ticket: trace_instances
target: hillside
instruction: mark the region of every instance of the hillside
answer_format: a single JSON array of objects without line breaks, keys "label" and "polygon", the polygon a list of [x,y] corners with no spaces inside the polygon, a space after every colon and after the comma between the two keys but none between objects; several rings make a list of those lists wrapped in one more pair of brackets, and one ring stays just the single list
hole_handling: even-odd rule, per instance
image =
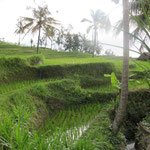
[{"label": "hillside", "polygon": [[[63,149],[84,150],[93,150],[98,149],[103,150],[107,149],[112,150],[119,150],[126,145],[125,138],[129,140],[134,140],[136,135],[137,130],[136,125],[145,117],[145,113],[150,112],[149,101],[149,92],[147,92],[149,85],[146,79],[150,77],[146,70],[148,70],[150,66],[148,62],[137,61],[132,59],[130,61],[130,72],[131,78],[129,82],[129,107],[126,121],[121,132],[116,135],[113,135],[110,128],[114,114],[114,93],[115,91],[111,85],[110,78],[104,77],[104,74],[110,74],[114,71],[119,81],[121,80],[122,64],[122,57],[115,57],[99,56],[92,58],[90,54],[80,53],[59,52],[48,49],[40,48],[40,55],[36,55],[36,48],[24,47],[7,43],[0,43],[0,116],[2,116],[0,119],[0,149],[27,150],[37,149],[46,150],[59,150]],[[119,101],[119,95],[116,100]]]}]

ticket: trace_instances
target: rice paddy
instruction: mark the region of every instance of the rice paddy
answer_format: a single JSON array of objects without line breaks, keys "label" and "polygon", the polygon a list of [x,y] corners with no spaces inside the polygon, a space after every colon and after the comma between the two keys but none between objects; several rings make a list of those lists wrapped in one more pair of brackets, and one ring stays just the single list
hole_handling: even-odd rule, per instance
[{"label": "rice paddy", "polygon": [[[0,45],[0,56],[1,62],[0,66],[1,70],[0,75],[1,82],[0,89],[0,150],[80,150],[118,150],[124,142],[125,146],[125,138],[122,132],[120,132],[116,135],[112,135],[111,128],[112,120],[111,115],[114,104],[112,101],[113,90],[109,80],[104,77],[104,73],[111,73],[113,70],[116,74],[118,79],[121,80],[122,64],[122,57],[113,57],[99,56],[92,58],[90,54],[57,52],[52,50],[41,48],[40,51],[40,58],[44,60],[44,64],[39,64],[36,60],[38,56],[33,54],[36,54],[35,48],[23,47],[15,45],[3,44],[5,45]],[[131,78],[129,82],[129,91],[134,91],[146,89],[150,88],[149,81],[149,77],[144,71],[149,69],[149,62],[136,61],[135,59],[130,59],[130,66],[129,66]],[[14,62],[13,58],[18,58]]]}]

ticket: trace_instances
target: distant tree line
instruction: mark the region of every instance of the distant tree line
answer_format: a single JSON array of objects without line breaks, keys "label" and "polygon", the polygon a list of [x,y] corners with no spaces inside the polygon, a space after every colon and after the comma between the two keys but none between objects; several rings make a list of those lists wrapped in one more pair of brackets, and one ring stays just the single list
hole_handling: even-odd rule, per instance
[{"label": "distant tree line", "polygon": [[[93,41],[89,40],[86,36],[87,35],[83,35],[79,33],[70,33],[66,28],[66,30],[61,29],[61,31],[58,31],[58,35],[57,33],[56,36],[54,40],[54,42],[58,45],[58,49],[63,51],[76,52],[78,51],[83,52],[87,52],[92,54],[93,52],[94,45]],[[100,44],[97,44],[95,54],[99,55],[101,53],[102,47]]]},{"label": "distant tree line", "polygon": [[[87,39],[87,37],[86,36],[79,33],[72,33],[71,34],[70,29],[64,29],[57,20],[52,17],[52,15],[48,9],[47,5],[43,7],[34,8],[30,8],[28,9],[32,10],[33,17],[20,17],[17,22],[17,28],[15,32],[15,33],[19,35],[19,40],[18,44],[20,44],[21,39],[22,39],[29,33],[33,34],[37,32],[38,33],[37,42],[37,53],[39,53],[39,46],[45,47],[46,48],[49,44],[50,42],[51,46],[50,46],[52,50],[55,44],[55,47],[57,44],[57,49],[63,51],[70,51],[68,52],[75,51],[86,52],[90,53],[94,55],[95,54],[99,55],[101,53],[102,47],[99,42],[95,38],[91,40]],[[98,21],[104,17],[105,17],[105,14],[104,14],[98,10],[95,15],[99,15],[101,18],[98,19]],[[31,44],[31,48],[33,45],[33,39],[31,39],[30,42]],[[92,24],[90,29],[89,28],[87,33],[88,33],[93,26],[94,31],[95,29]],[[99,27],[99,23],[98,22],[96,28],[96,32]],[[102,15],[101,17],[99,14],[100,12]],[[22,35],[24,36],[21,38],[21,34]],[[92,13],[93,13],[94,16],[94,10]],[[84,20],[81,21],[85,21],[85,18]],[[104,23],[104,20],[103,22],[100,23]]]},{"label": "distant tree line", "polygon": [[[90,31],[91,32],[92,38],[91,37],[92,40],[87,39],[85,35],[71,33],[70,30],[66,29],[63,28],[58,20],[54,19],[50,11],[49,10],[47,5],[42,7],[40,6],[36,8],[29,8],[32,12],[33,16],[31,17],[21,17],[18,19],[17,28],[15,32],[15,33],[19,34],[19,42],[18,42],[20,45],[20,39],[22,39],[29,33],[33,33],[37,32],[38,34],[37,41],[36,46],[37,44],[37,54],[39,51],[39,46],[43,46],[46,47],[51,44],[51,49],[53,49],[57,44],[57,49],[59,50],[70,51],[78,51],[92,53],[94,58],[95,53],[96,54],[100,54],[102,49],[102,47],[99,42],[98,38],[99,32],[99,30],[102,30],[109,31],[111,24],[108,15],[106,15],[103,11],[99,10],[99,9],[95,11],[91,10],[91,19],[85,18],[82,19],[81,22],[86,22],[90,25],[87,29],[87,35]],[[129,19],[130,23],[134,25],[134,29],[131,36],[130,40],[133,44],[136,41],[140,41],[140,48],[137,49],[141,52],[143,52],[143,48],[149,51],[149,46],[147,46],[147,44],[149,40],[149,34],[148,30],[149,30],[149,0],[131,0],[129,7],[130,11]],[[123,31],[123,20],[119,20],[115,27],[116,34],[121,32],[119,31]],[[31,40],[31,48],[33,44],[33,40]],[[120,0],[114,0],[116,3]],[[143,6],[145,9],[144,11],[142,8]],[[144,14],[148,14],[146,17]],[[23,37],[20,36],[23,35]]]}]

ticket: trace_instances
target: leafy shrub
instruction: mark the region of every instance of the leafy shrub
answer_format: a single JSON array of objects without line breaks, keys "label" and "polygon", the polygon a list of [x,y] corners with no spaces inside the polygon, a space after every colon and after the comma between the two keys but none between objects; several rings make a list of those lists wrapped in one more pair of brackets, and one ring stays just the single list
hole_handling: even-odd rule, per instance
[{"label": "leafy shrub", "polygon": [[139,71],[132,71],[133,75],[134,74],[131,78],[132,79],[143,79],[145,76],[146,78],[150,77],[150,71],[141,71],[143,72]]},{"label": "leafy shrub", "polygon": [[135,64],[129,64],[129,69],[133,69],[137,67]]},{"label": "leafy shrub", "polygon": [[141,91],[129,92],[128,101],[129,99],[128,103],[127,114],[126,118],[126,122],[124,124],[125,130],[125,134],[126,138],[130,140],[135,138],[135,134],[137,131],[137,124],[145,117],[146,113],[150,112],[150,95],[149,91],[143,90],[142,91],[140,90]]},{"label": "leafy shrub", "polygon": [[28,61],[30,65],[36,65],[44,63],[44,56],[42,55],[33,55],[35,56],[28,57],[27,60]]},{"label": "leafy shrub", "polygon": [[80,79],[80,84],[82,88],[83,88],[98,87],[103,85],[107,85],[110,84],[110,80],[102,77],[103,78],[95,78],[91,76],[81,76]]},{"label": "leafy shrub", "polygon": [[115,72],[116,70],[114,65],[110,63],[91,63],[87,64],[73,65],[57,66],[59,65],[55,66],[42,66],[38,68],[41,75],[41,78],[47,78],[51,77],[55,78],[60,77],[64,77],[73,76],[74,74],[79,75],[86,75],[99,78],[100,77],[104,75],[105,74],[110,74],[111,72]]},{"label": "leafy shrub", "polygon": [[16,68],[23,67],[27,65],[27,61],[24,59],[22,59],[18,57],[7,57],[9,58],[4,57],[0,59],[0,66],[2,67],[9,68],[13,69],[11,68]]},{"label": "leafy shrub", "polygon": [[81,103],[85,101],[88,95],[86,91],[81,88],[76,82],[70,79],[65,79],[63,80],[59,80],[51,82],[49,82],[45,84],[38,84],[31,88],[30,91],[32,95],[36,96],[41,99],[47,102],[48,103],[54,102],[55,103],[63,103],[67,104],[76,103]]},{"label": "leafy shrub", "polygon": [[89,102],[106,102],[111,101],[114,96],[114,94],[112,93],[108,93],[96,92],[92,92],[88,94],[90,94],[90,97],[88,99]]},{"label": "leafy shrub", "polygon": [[19,57],[3,57],[1,58],[0,59],[0,71],[1,69],[0,76],[0,83],[8,83],[16,81],[27,80],[35,79],[35,78],[39,77],[38,70],[35,68],[29,66],[29,61],[28,63],[27,59]]},{"label": "leafy shrub", "polygon": [[105,73],[109,73],[108,74],[116,70],[115,69],[115,68],[113,64],[109,63],[90,63],[88,64],[72,65],[65,66],[65,72],[66,76],[68,74],[73,74],[75,73],[81,75],[87,75],[95,77],[99,77],[104,75]]},{"label": "leafy shrub", "polygon": [[142,122],[150,127],[150,111],[143,120]]}]

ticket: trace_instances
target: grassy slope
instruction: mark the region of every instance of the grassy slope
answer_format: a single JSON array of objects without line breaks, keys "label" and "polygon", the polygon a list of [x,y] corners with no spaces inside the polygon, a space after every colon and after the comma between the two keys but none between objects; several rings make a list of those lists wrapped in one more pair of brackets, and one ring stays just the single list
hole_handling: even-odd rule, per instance
[{"label": "grassy slope", "polygon": [[[49,79],[25,81],[13,83],[3,86],[2,84],[0,87],[1,92],[0,105],[1,109],[0,114],[2,116],[0,121],[4,123],[0,125],[1,131],[1,135],[10,143],[15,147],[14,142],[15,140],[18,145],[22,145],[24,141],[18,141],[18,135],[17,130],[20,128],[22,132],[19,133],[22,139],[31,129],[27,128],[23,124],[21,129],[19,122],[22,124],[27,123],[28,126],[32,124],[36,129],[40,126],[45,118],[50,114],[57,109],[64,109],[64,107],[74,103],[78,104],[82,102],[94,100],[106,101],[111,99],[112,95],[108,93],[112,92],[112,88],[104,83],[105,78],[101,77],[103,76],[98,77],[86,75],[81,72],[81,74],[75,74],[74,76],[66,77],[64,78],[71,78],[65,80]],[[87,54],[75,53],[70,53],[58,52],[47,49],[40,49],[41,54],[42,54],[46,57],[44,64],[37,66],[37,68],[41,67],[59,65],[63,67],[70,66],[70,70],[73,67],[69,64],[74,65],[78,64],[79,67],[85,64],[95,64],[106,62],[113,63],[117,71],[120,72],[122,69],[122,62],[121,58],[115,57],[99,57],[91,58],[91,55]],[[84,135],[89,134],[89,140],[92,140],[92,142],[100,142],[103,149],[106,149],[106,145],[109,145],[112,150],[115,143],[110,143],[110,139],[108,137],[110,136],[110,132],[108,132],[110,121],[109,119],[103,120],[102,118],[108,118],[108,111],[103,110],[100,118],[98,118],[93,122],[93,126],[97,126],[96,127],[96,130],[90,129]],[[37,51],[28,47],[23,47],[2,43],[4,44],[0,44],[0,56],[11,57],[18,56],[23,59],[33,55]],[[133,65],[133,62],[130,62],[133,66],[130,68],[130,72],[135,71],[143,71],[138,65]],[[36,141],[28,141],[38,145],[38,143],[42,143],[42,139],[39,134],[37,137],[32,138]],[[148,88],[144,80],[140,79],[144,84],[138,86],[140,88]],[[135,86],[137,87],[137,82],[135,82],[129,85],[132,91]],[[149,63],[137,61],[139,65],[145,65],[149,67]],[[102,135],[107,132],[106,136],[102,141]],[[104,69],[101,73],[102,74],[106,73]],[[83,141],[80,142],[85,142],[85,138],[83,135]],[[108,128],[105,131],[105,125]],[[39,138],[39,142],[35,139]],[[100,134],[95,134],[100,131]],[[103,122],[100,122],[101,118]],[[16,120],[19,120],[16,124]],[[12,126],[15,128],[12,130]],[[95,69],[92,67],[93,71]],[[97,128],[98,126],[101,128]],[[105,107],[108,108],[108,106]]]},{"label": "grassy slope", "polygon": [[[39,149],[41,143],[43,148],[47,144],[47,139],[51,135],[47,135],[47,131],[45,126],[40,130],[38,135],[34,136],[36,131],[32,129],[39,128],[45,119],[50,115],[50,116],[58,111],[65,109],[68,107],[73,106],[79,107],[79,104],[90,102],[95,99],[95,95],[81,88],[78,82],[70,79],[61,80],[38,83],[32,86],[9,93],[1,95],[0,102],[0,115],[2,116],[0,119],[1,124],[0,125],[0,134],[6,142],[4,147],[9,147],[10,144],[13,149],[21,149],[21,145],[26,147],[26,149],[32,149],[31,146],[35,145]],[[91,125],[92,126],[98,127],[98,123],[103,130],[99,130],[100,133],[99,136],[97,135],[96,139],[91,139],[95,143],[91,143],[91,148],[99,145],[104,150],[107,144],[110,148],[110,150],[115,150],[114,146],[120,143],[120,136],[116,137],[114,143],[108,138],[110,135],[109,131],[110,119],[105,120],[104,118],[109,115],[108,105],[104,108],[107,108],[107,112],[105,109],[101,111],[100,118],[95,120]],[[93,114],[93,118],[99,115],[95,113],[99,108],[93,109],[88,109],[89,117],[86,111],[83,115],[76,116],[75,118],[80,118],[82,124],[85,119],[89,122],[92,114]],[[53,119],[60,118],[58,121],[60,124],[60,127],[64,126],[64,128],[59,128],[62,129],[67,128],[68,124],[65,124],[67,119],[63,120],[60,113],[57,114],[59,115],[53,118]],[[105,101],[110,98],[101,95],[97,100]],[[93,136],[96,131],[89,129],[86,134]],[[59,139],[56,131],[55,135],[58,141],[58,143],[54,142],[55,147],[59,142],[61,148],[64,144],[60,144]],[[76,147],[82,150],[80,147],[82,146],[86,146],[86,144],[77,143]],[[103,138],[104,129],[107,124],[107,135]],[[52,123],[52,118],[50,120],[50,124],[53,124],[54,132],[57,128],[55,130],[56,125],[54,125],[54,120]],[[103,124],[98,121],[103,115]],[[71,118],[70,123],[74,122],[78,126],[77,121],[75,122]],[[32,130],[32,139],[28,134]],[[83,143],[90,139],[81,139]],[[98,145],[94,141],[99,138]],[[36,138],[39,138],[39,142],[37,144]],[[89,107],[93,107],[93,105],[98,106],[98,105],[93,104]],[[41,136],[46,133],[46,137]],[[78,110],[82,111],[82,107]],[[72,113],[72,111],[68,112],[65,113]],[[61,118],[63,123],[60,123]],[[42,140],[44,140],[44,144],[43,145]],[[27,138],[25,142],[24,138]]]},{"label": "grassy slope", "polygon": [[[110,57],[104,56],[96,57],[93,59],[91,54],[85,53],[64,52],[60,52],[53,50],[42,48],[40,48],[40,54],[44,55],[45,59],[45,63],[41,66],[52,65],[56,65],[75,64],[79,64],[92,63],[96,63],[107,62],[114,63],[117,69],[122,70],[122,57]],[[17,46],[19,45],[14,45],[7,43],[0,43],[0,56],[12,56],[23,57],[28,57],[36,54],[36,48],[25,47]],[[133,71],[143,71],[143,69],[139,66],[143,66],[146,69],[150,68],[149,65],[149,63],[147,62],[136,61],[136,67],[131,68],[130,70]],[[130,65],[131,65],[135,64],[133,60],[130,60]]]}]

